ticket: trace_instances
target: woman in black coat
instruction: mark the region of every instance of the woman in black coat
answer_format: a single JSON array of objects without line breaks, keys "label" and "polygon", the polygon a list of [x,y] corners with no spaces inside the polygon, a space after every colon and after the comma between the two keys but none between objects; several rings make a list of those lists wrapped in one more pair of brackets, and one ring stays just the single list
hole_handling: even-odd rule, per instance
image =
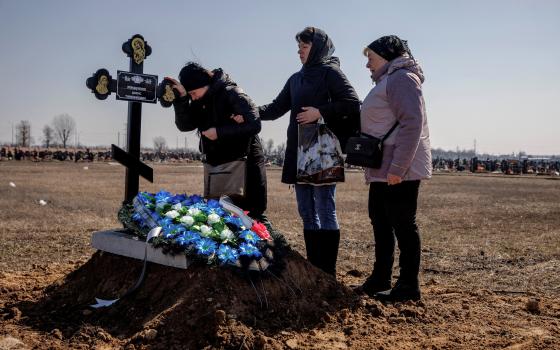
[{"label": "woman in black coat", "polygon": [[321,117],[336,135],[343,118],[353,115],[359,119],[360,102],[356,92],[340,69],[338,58],[332,56],[335,48],[326,33],[320,29],[309,26],[296,35],[299,57],[303,65],[301,69],[290,77],[277,97],[272,103],[259,107],[259,113],[262,120],[276,120],[290,110],[290,120],[287,132],[287,143],[282,175],[282,182],[295,185],[298,210],[303,222],[307,257],[310,262],[328,273],[335,275],[340,233],[336,215],[335,200],[336,184],[317,186],[296,183],[297,164],[298,124],[316,123]]},{"label": "woman in black coat", "polygon": [[[260,221],[266,221],[264,214],[267,204],[267,189],[264,154],[258,135],[261,129],[261,125],[257,108],[250,98],[220,69],[209,71],[197,64],[191,62],[184,66],[180,72],[178,81],[172,78],[166,77],[172,84],[172,88],[176,89],[180,96],[173,104],[175,111],[175,123],[180,131],[191,131],[197,129],[201,133],[200,144],[200,149],[205,156],[205,162],[211,165],[219,165],[246,157],[247,162],[245,198],[235,201],[238,206],[248,211],[250,216]],[[230,117],[233,115],[243,115],[244,123],[237,123]]]}]

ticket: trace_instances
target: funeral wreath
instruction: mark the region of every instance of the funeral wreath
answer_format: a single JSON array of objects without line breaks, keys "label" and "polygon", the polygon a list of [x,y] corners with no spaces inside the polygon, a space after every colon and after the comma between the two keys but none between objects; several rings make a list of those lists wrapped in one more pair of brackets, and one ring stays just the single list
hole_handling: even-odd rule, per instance
[{"label": "funeral wreath", "polygon": [[150,231],[159,226],[162,232],[149,243],[155,248],[160,248],[165,254],[186,254],[190,260],[220,266],[233,266],[258,271],[264,271],[272,264],[278,264],[279,251],[288,245],[282,235],[274,230],[270,224],[265,225],[233,211],[221,201],[212,199],[207,200],[198,195],[174,194],[162,190],[157,193],[139,192],[131,204],[125,204],[120,210],[118,216],[125,228],[140,239],[145,239]]}]

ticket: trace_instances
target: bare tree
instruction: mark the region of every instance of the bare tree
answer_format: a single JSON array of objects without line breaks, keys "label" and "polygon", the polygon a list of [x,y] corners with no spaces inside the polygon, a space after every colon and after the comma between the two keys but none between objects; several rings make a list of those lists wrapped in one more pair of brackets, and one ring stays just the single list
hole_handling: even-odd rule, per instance
[{"label": "bare tree", "polygon": [[26,120],[22,120],[21,122],[16,125],[16,144],[21,147],[29,147],[31,143],[31,126],[30,122]]},{"label": "bare tree", "polygon": [[273,152],[274,142],[272,139],[270,139],[266,142],[264,150],[264,154],[268,157],[272,156]]},{"label": "bare tree", "polygon": [[153,139],[154,147],[156,153],[161,153],[166,149],[167,145],[166,139],[165,138],[161,136],[158,136]]},{"label": "bare tree", "polygon": [[283,144],[277,145],[275,152],[277,156],[281,156],[283,158],[285,151],[285,143],[281,143]]},{"label": "bare tree", "polygon": [[54,130],[55,136],[60,143],[62,143],[63,147],[66,148],[68,142],[73,133],[75,133],[76,128],[76,124],[74,120],[70,115],[66,114],[62,114],[54,117],[53,124],[52,123]]},{"label": "bare tree", "polygon": [[53,128],[48,125],[45,125],[43,128],[43,141],[46,148],[49,148],[53,140],[54,136],[54,132]]},{"label": "bare tree", "polygon": [[275,154],[276,162],[278,165],[282,165],[284,161],[286,145],[283,143],[281,144],[276,146]]}]

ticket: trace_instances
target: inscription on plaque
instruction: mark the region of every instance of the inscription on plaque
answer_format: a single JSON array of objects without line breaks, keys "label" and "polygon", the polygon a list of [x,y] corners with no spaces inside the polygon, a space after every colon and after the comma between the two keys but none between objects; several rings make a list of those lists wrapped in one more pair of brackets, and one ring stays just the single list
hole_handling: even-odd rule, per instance
[{"label": "inscription on plaque", "polygon": [[156,103],[157,101],[156,91],[158,79],[156,75],[141,74],[122,71],[117,71],[117,99],[130,101],[150,103]]}]

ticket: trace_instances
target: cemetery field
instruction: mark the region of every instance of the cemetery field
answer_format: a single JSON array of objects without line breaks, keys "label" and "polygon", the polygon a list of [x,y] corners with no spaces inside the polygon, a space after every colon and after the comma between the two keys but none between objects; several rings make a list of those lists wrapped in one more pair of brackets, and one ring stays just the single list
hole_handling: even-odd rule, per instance
[{"label": "cemetery field", "polygon": [[[343,301],[323,304],[322,319],[304,326],[269,328],[237,321],[220,330],[223,340],[207,339],[207,348],[316,349],[373,349],[456,348],[559,349],[560,343],[560,180],[542,177],[522,178],[513,176],[435,175],[432,180],[423,182],[420,193],[418,219],[423,242],[421,274],[423,297],[422,302],[385,305],[369,298],[350,295]],[[120,227],[116,215],[124,196],[124,167],[114,163],[11,162],[0,162],[0,348],[120,348],[135,349],[163,348],[157,340],[164,336],[159,325],[151,326],[159,332],[156,338],[142,338],[100,323],[89,324],[90,310],[80,310],[79,328],[65,328],[53,321],[35,319],[33,309],[56,286],[61,287],[66,276],[86,264],[95,252],[89,245],[92,232]],[[337,279],[343,289],[363,281],[371,271],[373,260],[372,230],[367,213],[368,190],[360,171],[347,172],[347,181],[337,187],[337,205],[341,236]],[[268,168],[268,215],[275,228],[283,233],[294,250],[305,256],[301,223],[296,209],[295,194],[288,186],[280,183],[280,170]],[[202,167],[195,165],[164,165],[155,163],[154,168],[154,183],[140,182],[141,190],[154,192],[163,189],[173,192],[202,193]],[[102,272],[110,277],[110,269]]]}]

